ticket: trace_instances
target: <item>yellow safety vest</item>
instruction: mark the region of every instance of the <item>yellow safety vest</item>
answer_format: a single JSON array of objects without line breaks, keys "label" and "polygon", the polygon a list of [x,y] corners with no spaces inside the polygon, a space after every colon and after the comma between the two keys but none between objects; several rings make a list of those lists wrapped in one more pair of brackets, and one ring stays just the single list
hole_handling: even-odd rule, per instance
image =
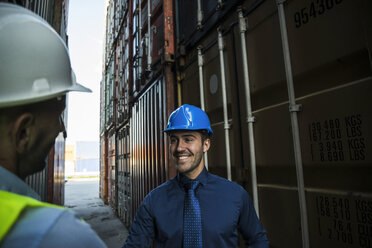
[{"label": "yellow safety vest", "polygon": [[63,207],[39,201],[32,198],[16,194],[5,191],[0,190],[0,242],[2,241],[11,228],[17,221],[20,215],[25,208],[32,207],[44,207],[63,208]]}]

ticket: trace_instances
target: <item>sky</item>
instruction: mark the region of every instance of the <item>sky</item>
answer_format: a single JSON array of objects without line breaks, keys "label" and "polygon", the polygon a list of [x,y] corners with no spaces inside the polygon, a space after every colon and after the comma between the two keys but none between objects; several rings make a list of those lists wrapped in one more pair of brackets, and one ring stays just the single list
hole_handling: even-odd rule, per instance
[{"label": "sky", "polygon": [[87,1],[77,0],[69,0],[68,26],[67,29],[69,50],[72,67],[76,75],[77,82],[91,89],[94,93],[87,93],[73,92],[69,93],[68,106],[67,139],[67,144],[73,144],[77,141],[99,141],[99,123],[100,101],[100,82],[102,79],[102,65],[103,51],[104,29],[104,0],[91,0]]}]

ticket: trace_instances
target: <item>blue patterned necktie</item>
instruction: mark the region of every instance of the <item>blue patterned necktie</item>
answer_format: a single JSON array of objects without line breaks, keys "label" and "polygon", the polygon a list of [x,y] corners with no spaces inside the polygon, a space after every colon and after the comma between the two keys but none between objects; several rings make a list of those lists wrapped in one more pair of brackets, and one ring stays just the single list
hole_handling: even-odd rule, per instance
[{"label": "blue patterned necktie", "polygon": [[186,192],[184,206],[184,235],[183,248],[203,248],[202,241],[202,233],[201,216],[201,212],[199,202],[195,195],[195,191],[200,181],[190,181],[184,185],[185,190]]}]

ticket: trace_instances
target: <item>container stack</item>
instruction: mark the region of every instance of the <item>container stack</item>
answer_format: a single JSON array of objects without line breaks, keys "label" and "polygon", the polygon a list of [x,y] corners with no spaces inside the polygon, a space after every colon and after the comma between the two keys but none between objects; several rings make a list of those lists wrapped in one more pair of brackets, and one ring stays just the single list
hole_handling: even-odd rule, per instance
[{"label": "container stack", "polygon": [[139,205],[147,193],[156,186],[165,181],[173,172],[168,170],[168,164],[165,158],[166,154],[165,138],[161,132],[169,112],[174,109],[174,89],[168,89],[167,85],[173,84],[174,76],[165,75],[164,68],[174,67],[173,61],[164,60],[164,13],[162,1],[122,1],[110,1],[107,8],[106,27],[106,36],[104,62],[105,67],[101,84],[101,165],[100,196],[107,201],[125,223],[129,226]]},{"label": "container stack", "polygon": [[[116,189],[118,193],[115,209],[128,227],[138,206],[149,191],[176,174],[168,160],[167,137],[162,133],[169,115],[176,106],[186,103],[202,107],[209,115],[214,133],[211,147],[206,157],[206,163],[210,172],[236,182],[246,188],[265,227],[272,247],[368,247],[371,243],[368,218],[371,214],[372,184],[370,177],[372,169],[372,117],[371,103],[372,81],[372,31],[371,2],[366,0],[272,1],[257,0],[205,1],[198,0],[162,1],[125,1],[126,10],[118,12],[109,8],[108,21],[111,13],[117,13],[121,28],[108,25],[106,48],[105,90],[111,90],[107,85],[112,83],[116,89],[113,106],[115,110],[116,156]],[[110,129],[106,121],[105,137],[109,137]],[[116,1],[110,1],[110,6],[122,6]],[[108,111],[107,107],[101,117],[106,118]]]}]

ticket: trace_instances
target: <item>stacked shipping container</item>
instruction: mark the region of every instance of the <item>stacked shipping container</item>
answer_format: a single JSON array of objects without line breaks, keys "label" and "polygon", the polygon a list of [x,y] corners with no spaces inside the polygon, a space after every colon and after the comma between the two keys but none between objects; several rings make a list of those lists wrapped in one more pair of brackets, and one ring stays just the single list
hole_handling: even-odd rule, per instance
[{"label": "stacked shipping container", "polygon": [[[144,197],[150,190],[164,181],[173,172],[168,170],[166,159],[166,153],[165,140],[161,132],[168,114],[174,107],[174,93],[166,87],[170,81],[164,73],[164,68],[172,66],[172,61],[161,59],[164,52],[164,48],[163,2],[158,1],[110,1],[107,10],[106,37],[105,70],[101,86],[101,188],[100,196],[111,205],[126,224],[130,225],[138,206]],[[170,50],[168,57],[174,57]],[[149,2],[152,8],[146,9]],[[171,98],[167,100],[167,93]]]},{"label": "stacked shipping container", "polygon": [[[192,104],[202,107],[210,117],[214,134],[212,145],[207,157],[209,171],[239,183],[251,193],[256,209],[267,231],[272,247],[370,247],[372,243],[370,228],[372,197],[372,150],[370,143],[372,132],[371,106],[372,78],[372,33],[371,2],[366,0],[268,1],[260,0],[230,1],[184,0],[166,1],[124,1],[128,9],[123,13],[116,10],[118,22],[129,26],[128,43],[122,41],[119,28],[115,37],[115,28],[108,29],[107,42],[112,42],[111,48],[105,52],[117,61],[112,67],[119,68],[115,83],[118,93],[113,98],[120,102],[118,95],[126,93],[122,106],[116,108],[116,115],[125,117],[116,119],[117,173],[115,185],[118,196],[115,207],[122,219],[129,226],[138,206],[147,192],[176,173],[168,163],[166,139],[160,131],[165,127],[167,117],[175,102]],[[129,57],[122,62],[117,56],[127,52]],[[129,74],[123,81],[120,72]],[[109,6],[116,6],[118,1],[111,1]],[[106,75],[111,68],[106,63]],[[103,136],[109,129],[107,123]],[[177,14],[173,16],[173,8]]]}]

